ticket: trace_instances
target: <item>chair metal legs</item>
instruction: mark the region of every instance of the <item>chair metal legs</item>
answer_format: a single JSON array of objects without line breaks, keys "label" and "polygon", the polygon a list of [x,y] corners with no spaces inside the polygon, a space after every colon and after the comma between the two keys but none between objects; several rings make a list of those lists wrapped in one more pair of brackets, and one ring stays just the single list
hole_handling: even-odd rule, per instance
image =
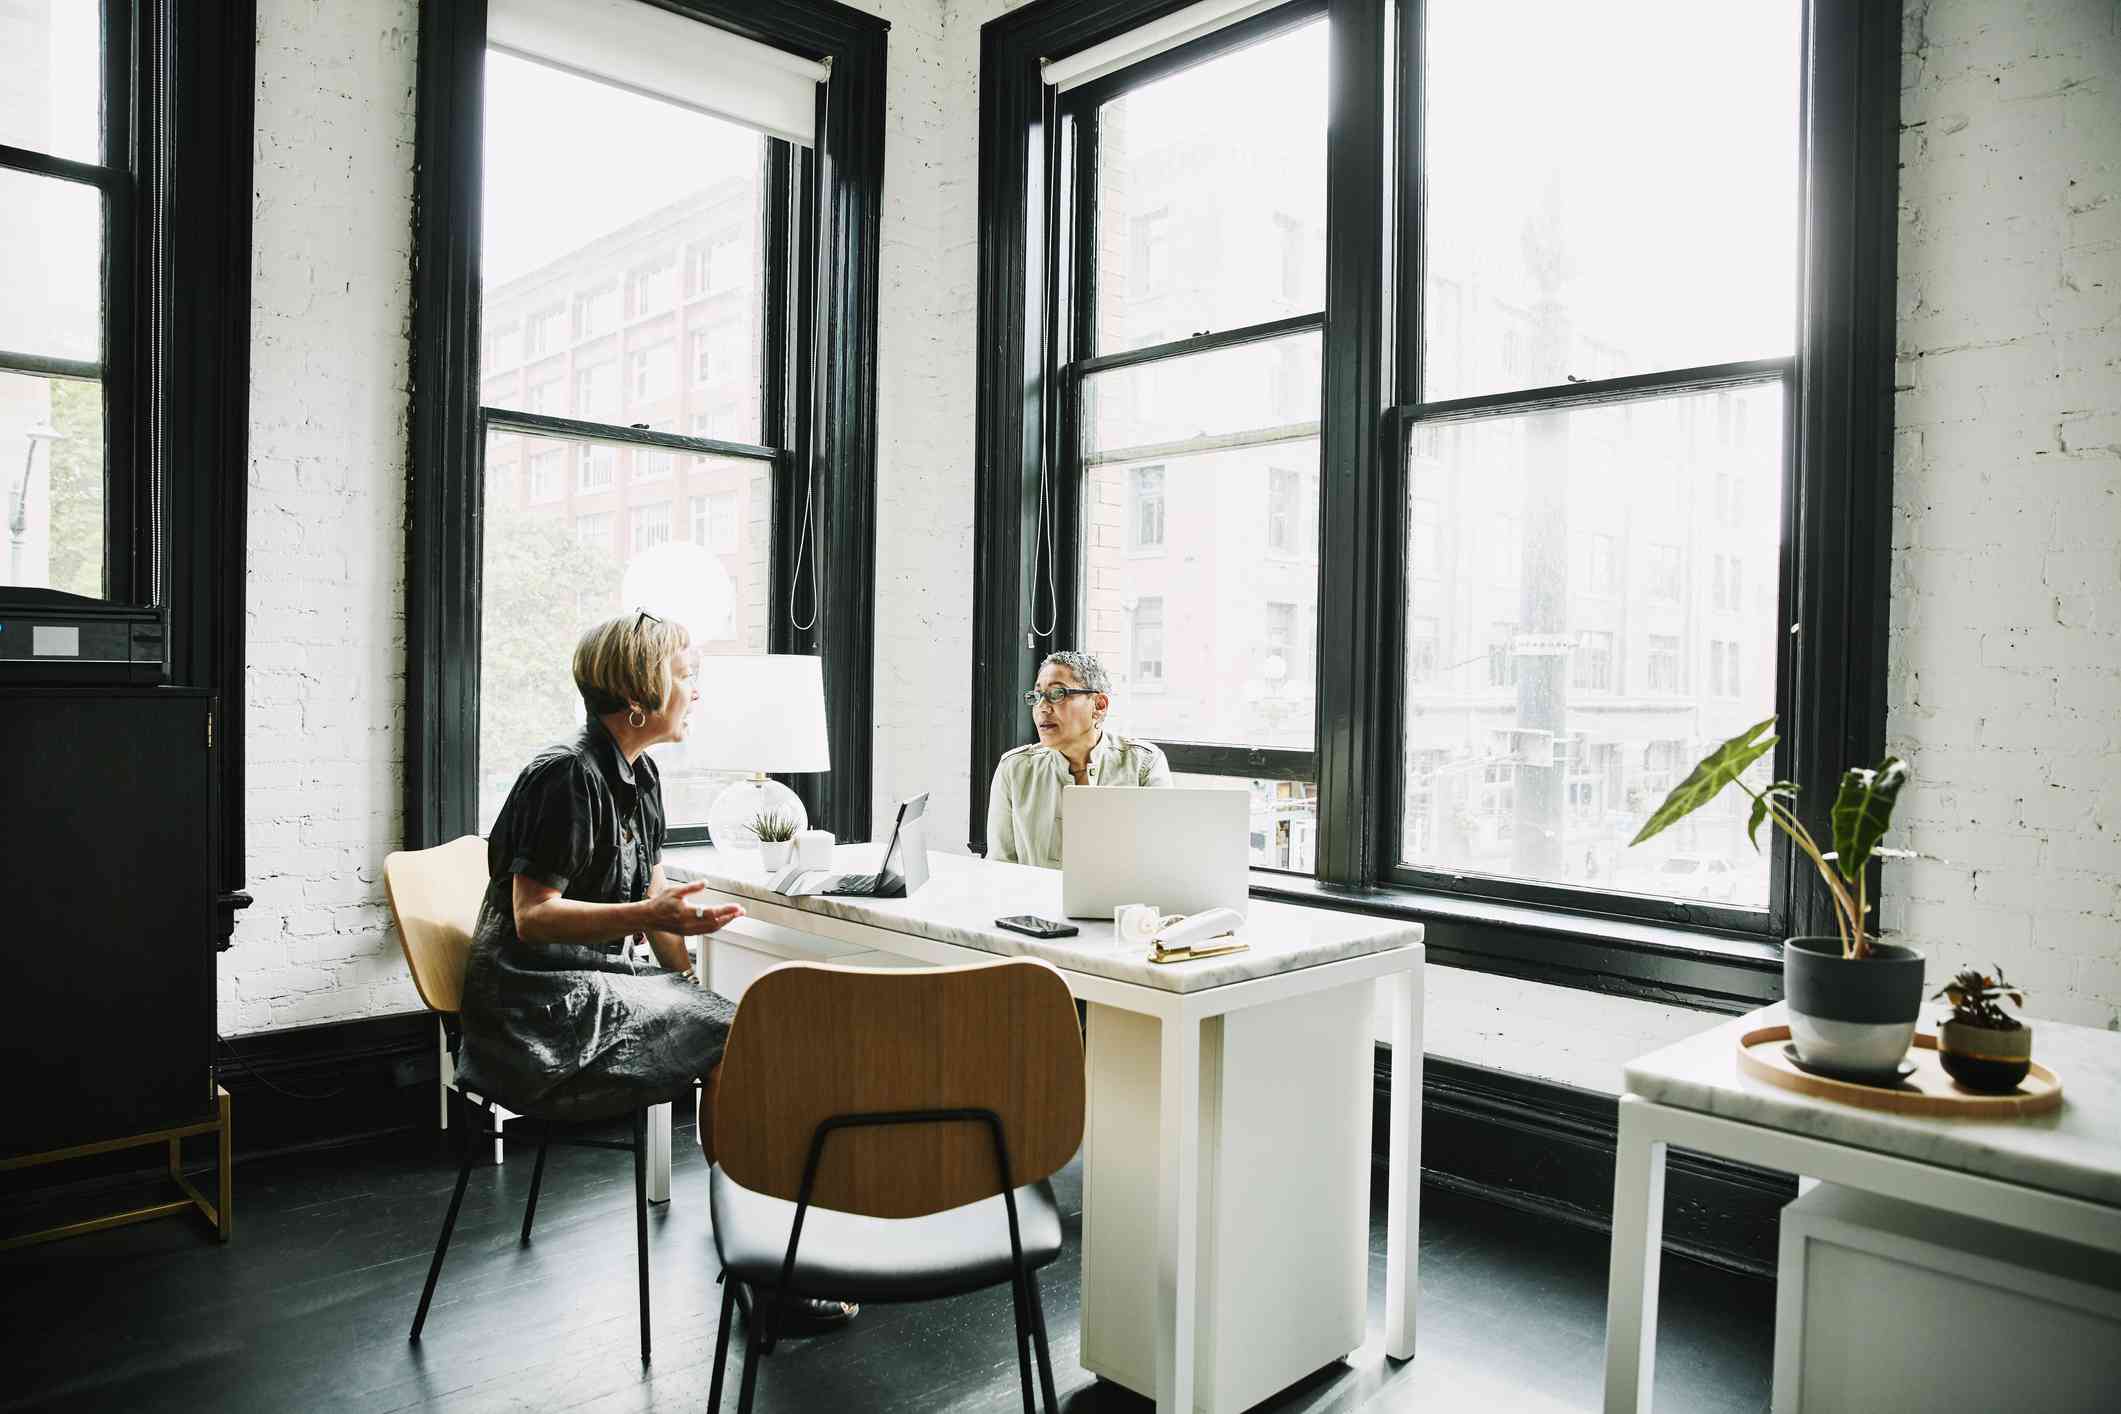
[{"label": "chair metal legs", "polygon": [[1045,1414],[1058,1414],[1057,1394],[1051,1365],[1046,1324],[1035,1272],[1025,1270],[1023,1277],[1031,1318],[1031,1329],[1044,1404]]},{"label": "chair metal legs", "polygon": [[[631,1115],[631,1143],[573,1138],[561,1142],[606,1149],[630,1149],[633,1156],[641,1359],[647,1365],[651,1352],[651,1315],[648,1260],[647,1203],[647,1111],[641,1108]],[[476,1106],[461,1091],[450,1090],[451,1102],[462,1108],[456,1118],[461,1161],[452,1196],[411,1330],[410,1340],[419,1341],[464,1198],[478,1138],[498,1137],[491,1133],[475,1133],[471,1114],[489,1111],[484,1101]],[[547,1155],[552,1139],[552,1127],[548,1122],[543,1126],[520,1238],[526,1244],[531,1233]]]},{"label": "chair metal legs", "polygon": [[1019,1271],[1011,1282],[1015,1342],[1024,1414],[1038,1414],[1034,1403],[1030,1356],[1031,1339],[1023,1272]]},{"label": "chair metal legs", "polygon": [[[432,1260],[409,1337],[414,1343],[419,1340],[467,1186],[474,1154],[469,1116],[460,1114],[458,1118],[459,1144],[461,1152],[461,1162],[452,1197]],[[457,1092],[451,1091],[453,1099]]]},{"label": "chair metal legs", "polygon": [[760,1299],[755,1290],[750,1303],[743,1373],[739,1397],[738,1414],[752,1414],[759,1371],[765,1355],[772,1347],[770,1320],[766,1309],[769,1303]]},{"label": "chair metal legs", "polygon": [[540,1140],[524,1217],[520,1241],[526,1245],[530,1238],[550,1142],[551,1128],[549,1124],[541,1127]]},{"label": "chair metal legs", "polygon": [[707,1414],[719,1414],[732,1327],[735,1319],[736,1287],[735,1279],[726,1276],[722,1277],[723,1293],[709,1396],[707,1406]]}]

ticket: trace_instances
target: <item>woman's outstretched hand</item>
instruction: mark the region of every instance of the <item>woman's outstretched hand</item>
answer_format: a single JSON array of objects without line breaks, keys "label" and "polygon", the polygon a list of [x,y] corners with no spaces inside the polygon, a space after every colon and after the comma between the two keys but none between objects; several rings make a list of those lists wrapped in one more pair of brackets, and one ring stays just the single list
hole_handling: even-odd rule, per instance
[{"label": "woman's outstretched hand", "polygon": [[743,914],[741,907],[734,905],[699,907],[690,898],[706,888],[705,882],[689,882],[666,889],[649,900],[651,930],[687,936],[715,933]]}]

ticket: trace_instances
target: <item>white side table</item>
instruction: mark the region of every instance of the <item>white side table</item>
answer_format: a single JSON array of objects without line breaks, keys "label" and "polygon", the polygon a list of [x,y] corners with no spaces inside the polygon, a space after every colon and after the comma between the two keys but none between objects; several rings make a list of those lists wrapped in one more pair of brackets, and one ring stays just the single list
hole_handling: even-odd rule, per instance
[{"label": "white side table", "polygon": [[1673,1145],[1814,1178],[2073,1242],[2121,1257],[2121,1034],[2036,1020],[2035,1056],[2064,1082],[2064,1106],[2053,1114],[2014,1120],[1947,1120],[1862,1109],[1777,1088],[1740,1074],[1735,1058],[1736,1038],[1745,1031],[1786,1021],[1779,1003],[1724,1024],[1628,1064],[1620,1106],[1608,1310],[1604,1407],[1608,1414],[1647,1414],[1651,1409],[1666,1150]]},{"label": "white side table", "polygon": [[2045,1414],[2108,1414],[2121,1390],[2121,1265],[2098,1250],[1877,1194],[1821,1182],[1781,1213],[1773,1414],[1813,1414],[1852,1409],[2038,1410]]}]

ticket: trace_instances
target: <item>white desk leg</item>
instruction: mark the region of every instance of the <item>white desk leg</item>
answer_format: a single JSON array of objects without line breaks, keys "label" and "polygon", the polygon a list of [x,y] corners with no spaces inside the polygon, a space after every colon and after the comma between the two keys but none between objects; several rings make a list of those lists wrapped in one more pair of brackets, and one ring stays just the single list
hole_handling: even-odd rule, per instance
[{"label": "white desk leg", "polygon": [[670,1200],[672,1161],[672,1137],[673,1107],[670,1102],[650,1107],[646,1125],[647,1146],[647,1198],[650,1203],[664,1203]]},{"label": "white desk leg", "polygon": [[1160,1414],[1192,1414],[1194,1407],[1195,1335],[1197,1292],[1199,1149],[1200,1020],[1165,1018],[1161,1024],[1160,1162],[1156,1320],[1156,1407]]},{"label": "white desk leg", "polygon": [[1623,1096],[1619,1103],[1619,1129],[1612,1230],[1605,1365],[1604,1414],[1648,1414],[1652,1407],[1661,1253],[1666,1144],[1650,1138],[1647,1104],[1635,1096]]},{"label": "white desk leg", "polygon": [[1386,1267],[1386,1351],[1391,1358],[1405,1360],[1415,1355],[1418,1294],[1419,1219],[1421,1186],[1421,1139],[1425,987],[1420,969],[1401,971],[1382,981],[1393,999]]}]

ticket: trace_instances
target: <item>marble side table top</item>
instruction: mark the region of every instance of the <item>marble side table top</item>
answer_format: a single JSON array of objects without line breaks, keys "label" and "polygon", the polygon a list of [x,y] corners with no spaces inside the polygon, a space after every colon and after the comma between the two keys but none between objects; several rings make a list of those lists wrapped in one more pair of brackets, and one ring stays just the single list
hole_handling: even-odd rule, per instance
[{"label": "marble side table top", "polygon": [[[723,892],[1006,956],[1033,956],[1061,968],[1172,992],[1186,993],[1417,944],[1424,934],[1420,924],[1256,899],[1248,905],[1244,953],[1167,965],[1150,963],[1147,945],[1118,946],[1111,920],[1074,919],[1079,935],[1043,941],[994,926],[996,917],[1023,914],[1062,920],[1060,871],[932,852],[930,882],[908,898],[786,897],[771,890],[753,852],[675,846],[664,851],[666,865]],[[876,870],[882,845],[842,845],[835,850],[835,869],[857,873]]]},{"label": "marble side table top", "polygon": [[[1625,1069],[1626,1091],[1663,1105],[1688,1109],[2121,1207],[2121,1033],[2027,1018],[2035,1029],[2033,1059],[2052,1070],[2063,1083],[2063,1107],[2050,1114],[2018,1119],[1947,1119],[1870,1110],[1774,1087],[1740,1072],[1735,1058],[1737,1037],[1748,1030],[1787,1022],[1779,1002],[1632,1061]],[[1922,1030],[1932,1029],[1926,1012]]]}]

